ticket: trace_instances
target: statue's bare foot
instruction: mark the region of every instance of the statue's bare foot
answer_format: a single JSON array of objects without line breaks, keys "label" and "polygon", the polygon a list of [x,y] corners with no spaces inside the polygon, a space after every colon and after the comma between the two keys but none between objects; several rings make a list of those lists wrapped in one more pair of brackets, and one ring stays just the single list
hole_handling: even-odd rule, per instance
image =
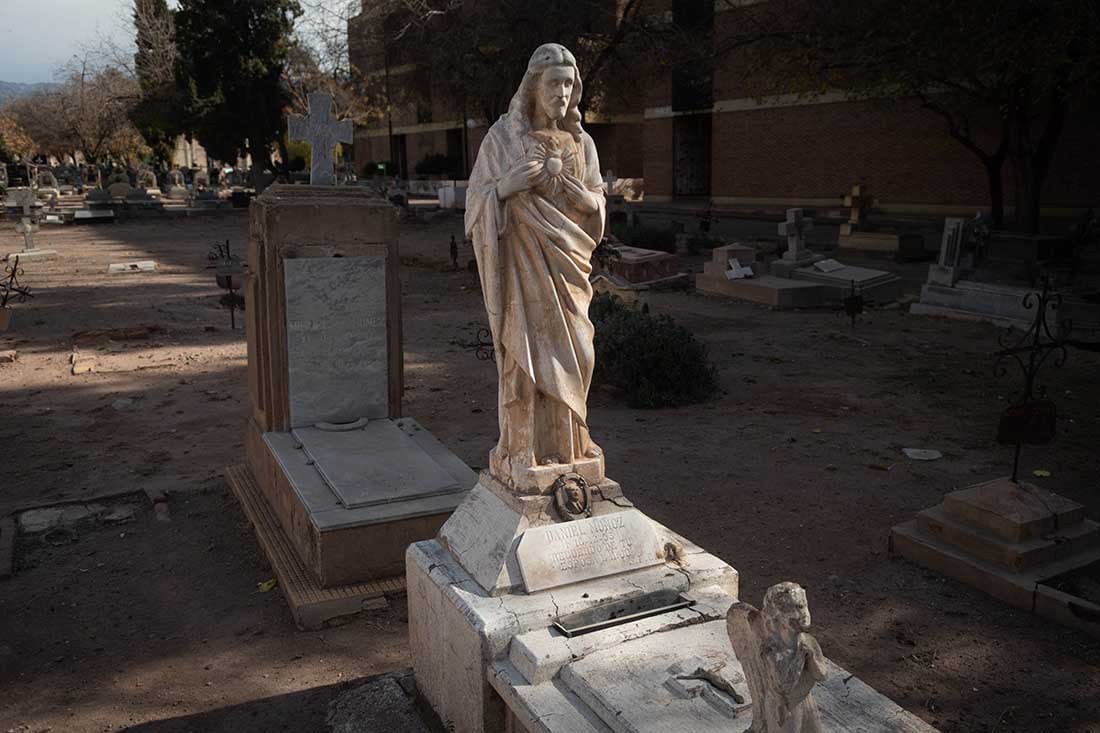
[{"label": "statue's bare foot", "polygon": [[540,465],[546,466],[547,465],[552,465],[564,463],[560,456],[556,454],[546,455],[540,462]]},{"label": "statue's bare foot", "polygon": [[600,457],[604,455],[603,449],[597,445],[593,443],[588,449],[585,454],[585,457],[592,459]]}]

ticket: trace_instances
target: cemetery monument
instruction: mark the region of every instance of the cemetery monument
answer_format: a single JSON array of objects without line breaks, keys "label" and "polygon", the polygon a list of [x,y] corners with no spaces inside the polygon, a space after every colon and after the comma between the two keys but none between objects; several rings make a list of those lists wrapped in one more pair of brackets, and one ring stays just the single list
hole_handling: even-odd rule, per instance
[{"label": "cemetery monument", "polygon": [[[644,515],[604,473],[604,455],[590,433],[586,405],[593,369],[593,327],[588,318],[590,259],[603,233],[604,193],[595,146],[580,120],[581,77],[573,54],[556,43],[536,48],[507,113],[492,126],[482,144],[470,180],[465,221],[477,258],[498,368],[500,441],[491,451],[489,466],[435,539],[410,545],[406,558],[410,639],[418,688],[447,728],[462,733],[486,731],[746,731],[755,714],[749,686],[727,631],[727,612],[737,601],[739,575],[733,567]],[[814,696],[834,730],[929,731],[929,727],[817,654],[810,677],[825,676]],[[805,678],[799,677],[793,706],[805,705]],[[810,643],[799,635],[793,650],[805,650]],[[807,723],[776,730],[814,730]],[[807,722],[811,716],[797,711],[793,719]]]},{"label": "cemetery monument", "polygon": [[310,185],[333,185],[335,181],[333,150],[336,143],[353,143],[353,125],[350,120],[338,121],[331,117],[332,99],[328,94],[316,92],[308,95],[309,116],[305,117],[295,115],[289,118],[289,139],[294,140],[305,140],[311,145],[311,162]]},{"label": "cemetery monument", "polygon": [[362,187],[274,185],[252,202],[247,274],[245,280],[249,388],[253,409],[246,430],[247,465],[229,468],[230,482],[253,522],[300,626],[316,627],[335,616],[355,612],[402,588],[405,547],[411,542],[433,536],[477,480],[472,471],[412,418],[401,415],[403,372],[397,218],[394,208]]},{"label": "cemetery monument", "polygon": [[190,194],[187,188],[184,177],[181,171],[177,169],[172,169],[168,175],[169,188],[167,193],[168,199],[179,200],[186,200]]},{"label": "cemetery monument", "polygon": [[21,217],[15,228],[16,232],[24,238],[24,246],[21,252],[8,253],[5,259],[9,261],[19,258],[23,260],[36,259],[54,259],[57,255],[57,251],[52,249],[40,249],[35,242],[35,234],[40,230],[34,207],[37,202],[36,192],[33,188],[28,187],[15,192],[14,199],[21,208]]}]

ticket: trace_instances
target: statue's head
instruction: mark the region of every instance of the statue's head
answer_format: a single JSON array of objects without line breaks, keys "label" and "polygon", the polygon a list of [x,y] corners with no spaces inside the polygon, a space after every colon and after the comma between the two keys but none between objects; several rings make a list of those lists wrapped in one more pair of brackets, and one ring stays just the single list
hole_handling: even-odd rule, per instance
[{"label": "statue's head", "polygon": [[791,582],[782,582],[770,587],[765,594],[762,611],[766,622],[774,631],[781,632],[785,627],[795,632],[800,632],[809,629],[811,622],[805,590],[798,584]]},{"label": "statue's head", "polygon": [[561,44],[549,43],[538,47],[531,56],[524,78],[510,105],[509,115],[527,129],[536,111],[540,111],[579,140],[582,131],[579,105],[582,94],[582,82],[574,55]]}]

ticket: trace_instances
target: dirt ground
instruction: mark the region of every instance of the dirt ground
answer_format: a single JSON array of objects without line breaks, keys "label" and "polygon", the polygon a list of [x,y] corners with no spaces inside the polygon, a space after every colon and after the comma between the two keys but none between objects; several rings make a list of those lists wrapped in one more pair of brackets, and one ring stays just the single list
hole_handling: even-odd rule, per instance
[{"label": "dirt ground", "polygon": [[[54,262],[27,261],[22,279],[36,297],[16,306],[14,329],[0,336],[0,350],[18,349],[18,362],[0,365],[1,439],[7,453],[0,489],[0,515],[61,502],[90,502],[134,510],[18,538],[15,576],[0,582],[0,731],[215,731],[322,730],[326,706],[335,694],[364,677],[409,666],[404,611],[399,605],[320,632],[297,632],[278,592],[257,589],[272,574],[220,473],[225,465],[242,461],[247,395],[243,330],[232,331],[204,255],[218,241],[245,251],[248,221],[241,211],[200,218],[44,230],[38,240],[62,253]],[[1019,384],[1014,376],[996,379],[989,366],[998,331],[987,325],[910,316],[899,310],[869,312],[854,327],[831,311],[782,312],[688,293],[653,295],[650,309],[671,315],[708,344],[724,392],[703,405],[654,411],[629,410],[606,389],[593,391],[591,430],[607,453],[607,469],[643,511],[728,561],[742,573],[742,597],[755,603],[773,582],[795,579],[806,587],[824,653],[943,731],[1100,731],[1100,641],[1040,620],[887,553],[888,530],[956,487],[1007,474],[1012,454],[993,441],[997,416]],[[402,226],[406,410],[473,467],[482,467],[496,436],[495,371],[469,348],[485,318],[475,274],[445,268],[450,234],[462,235],[459,216],[444,216]],[[1059,439],[1051,446],[1024,450],[1023,470],[1049,469],[1051,477],[1031,479],[1085,504],[1091,517],[1100,517],[1100,388],[1098,356],[1073,351],[1066,366],[1049,374],[1060,412]],[[158,272],[107,275],[109,262],[156,259]],[[80,331],[145,326],[136,341],[73,335]],[[940,449],[943,460],[917,463],[901,454],[904,446]],[[10,226],[0,225],[0,252],[21,248]],[[157,517],[147,496],[167,492],[170,515]],[[71,374],[73,350],[94,372]]]}]

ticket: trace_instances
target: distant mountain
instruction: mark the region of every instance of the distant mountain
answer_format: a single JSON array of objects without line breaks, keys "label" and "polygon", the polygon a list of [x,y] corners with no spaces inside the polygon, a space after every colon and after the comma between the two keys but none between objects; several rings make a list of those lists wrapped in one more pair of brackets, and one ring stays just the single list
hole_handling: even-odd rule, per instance
[{"label": "distant mountain", "polygon": [[27,83],[9,82],[0,80],[0,105],[9,99],[33,93],[45,88],[49,88],[52,84],[48,82],[36,83]]}]

